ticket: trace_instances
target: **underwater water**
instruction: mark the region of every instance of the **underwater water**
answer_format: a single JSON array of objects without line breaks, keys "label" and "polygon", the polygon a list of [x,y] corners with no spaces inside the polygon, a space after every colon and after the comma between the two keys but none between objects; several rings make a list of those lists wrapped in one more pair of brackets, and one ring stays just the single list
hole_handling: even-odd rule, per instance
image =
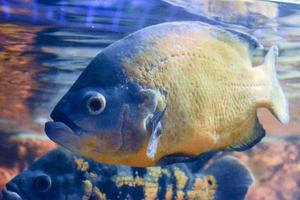
[{"label": "underwater water", "polygon": [[255,176],[255,183],[249,192],[246,199],[300,199],[300,80],[300,1],[264,1],[246,0],[242,1],[194,0],[93,0],[89,1],[67,0],[1,0],[0,5],[0,152],[0,190],[14,176],[31,165],[34,160],[55,147],[54,143],[48,139],[44,132],[44,123],[49,120],[50,113],[58,100],[62,97],[91,60],[96,55],[105,47],[131,33],[147,26],[169,21],[177,21],[196,20],[218,25],[248,33],[256,38],[266,49],[254,51],[254,65],[260,64],[265,54],[271,45],[276,44],[279,48],[279,52],[277,72],[280,82],[289,101],[289,107],[291,119],[289,125],[281,125],[270,113],[263,109],[259,111],[259,117],[267,132],[267,136],[257,145],[253,148],[244,152],[236,153],[231,153],[247,164]]}]

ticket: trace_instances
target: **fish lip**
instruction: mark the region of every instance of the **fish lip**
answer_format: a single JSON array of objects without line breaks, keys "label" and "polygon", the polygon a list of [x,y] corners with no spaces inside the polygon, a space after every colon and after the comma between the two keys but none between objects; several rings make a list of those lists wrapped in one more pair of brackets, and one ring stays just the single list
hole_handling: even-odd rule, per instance
[{"label": "fish lip", "polygon": [[6,189],[12,192],[20,193],[20,191],[17,185],[18,184],[12,183],[14,182],[11,182],[7,183],[5,187],[6,187]]},{"label": "fish lip", "polygon": [[50,122],[46,122],[45,127],[44,129],[46,134],[50,139],[56,143],[69,149],[74,152],[79,153],[80,147],[79,149],[81,142],[81,137],[76,134],[74,134],[73,130],[68,127],[67,125],[62,122],[58,122],[48,121]]},{"label": "fish lip", "polygon": [[5,190],[2,190],[2,195],[4,200],[24,200],[18,193],[7,189],[3,189]]},{"label": "fish lip", "polygon": [[[60,128],[60,129],[64,129],[69,132],[70,132],[70,130],[76,135],[81,136],[83,132],[82,128],[81,128],[76,124],[63,112],[56,110],[55,110],[51,113],[51,117],[53,120],[53,127]],[[59,125],[59,123],[62,123],[66,126]],[[55,124],[56,122],[56,126]]]},{"label": "fish lip", "polygon": [[18,187],[15,183],[11,182],[10,181],[7,185],[6,183],[6,187],[3,191],[2,189],[2,195],[4,199],[5,200],[5,199],[12,200],[23,200],[19,194],[21,193]]},{"label": "fish lip", "polygon": [[56,132],[61,132],[74,134],[76,135],[72,129],[68,127],[65,123],[61,122],[49,121],[45,123],[45,131],[48,136],[53,134],[50,134],[55,131]]}]

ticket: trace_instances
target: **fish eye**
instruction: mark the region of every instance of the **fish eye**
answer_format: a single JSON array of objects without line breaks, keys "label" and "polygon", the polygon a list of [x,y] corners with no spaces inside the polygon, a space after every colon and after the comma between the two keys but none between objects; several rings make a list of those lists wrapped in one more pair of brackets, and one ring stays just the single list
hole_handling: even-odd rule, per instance
[{"label": "fish eye", "polygon": [[49,176],[45,175],[41,175],[37,176],[34,180],[34,184],[33,182],[35,188],[36,188],[38,192],[45,192],[49,191],[49,188],[50,190],[52,184],[51,182],[51,178]]},{"label": "fish eye", "polygon": [[95,115],[100,114],[104,109],[106,105],[106,102],[105,98],[102,94],[98,93],[96,94],[95,94],[89,97],[87,101],[86,106],[90,114]]}]

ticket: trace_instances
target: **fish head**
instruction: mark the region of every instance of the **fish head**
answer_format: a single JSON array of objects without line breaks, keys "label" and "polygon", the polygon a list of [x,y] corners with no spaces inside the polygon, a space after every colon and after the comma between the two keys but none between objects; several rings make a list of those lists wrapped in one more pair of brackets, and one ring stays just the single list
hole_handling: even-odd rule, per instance
[{"label": "fish head", "polygon": [[82,183],[83,176],[78,173],[74,159],[72,155],[68,152],[64,150],[55,150],[50,153],[37,161],[28,169],[23,172],[14,178],[8,183],[7,182],[6,187],[2,192],[4,200],[34,200],[47,199],[51,200],[78,199],[84,194]]},{"label": "fish head", "polygon": [[144,88],[138,83],[133,80],[128,79],[121,69],[120,64],[100,54],[84,71],[66,94],[62,98],[55,107],[51,115],[53,121],[45,123],[45,131],[50,139],[76,153],[92,158],[98,155],[109,155],[117,153],[120,155],[137,152],[148,140],[150,135],[146,125],[156,111],[160,101],[160,92],[148,88]]}]

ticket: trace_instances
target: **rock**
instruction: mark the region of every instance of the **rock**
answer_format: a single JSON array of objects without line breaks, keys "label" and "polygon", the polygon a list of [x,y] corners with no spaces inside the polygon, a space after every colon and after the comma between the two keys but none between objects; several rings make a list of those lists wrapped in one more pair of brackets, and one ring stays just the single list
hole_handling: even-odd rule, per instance
[{"label": "rock", "polygon": [[300,189],[299,191],[300,183],[300,138],[293,137],[293,138],[282,139],[267,141],[259,144],[250,150],[242,153],[233,153],[233,155],[239,158],[249,166],[254,175],[256,180],[254,185],[249,191],[246,200],[271,200],[278,199],[283,200],[300,199]]},{"label": "rock", "polygon": [[[31,109],[28,105],[28,101],[34,96],[34,92],[39,90],[41,86],[37,78],[38,74],[41,70],[40,64],[37,61],[38,54],[35,45],[37,33],[42,31],[43,27],[24,25],[19,24],[19,25],[4,23],[0,23],[0,45],[1,49],[0,54],[0,108],[0,130],[12,130],[4,128],[16,128],[20,130],[29,130],[42,133],[43,125],[34,122],[33,117],[33,113]],[[7,127],[7,123],[9,123],[9,127]]]}]

